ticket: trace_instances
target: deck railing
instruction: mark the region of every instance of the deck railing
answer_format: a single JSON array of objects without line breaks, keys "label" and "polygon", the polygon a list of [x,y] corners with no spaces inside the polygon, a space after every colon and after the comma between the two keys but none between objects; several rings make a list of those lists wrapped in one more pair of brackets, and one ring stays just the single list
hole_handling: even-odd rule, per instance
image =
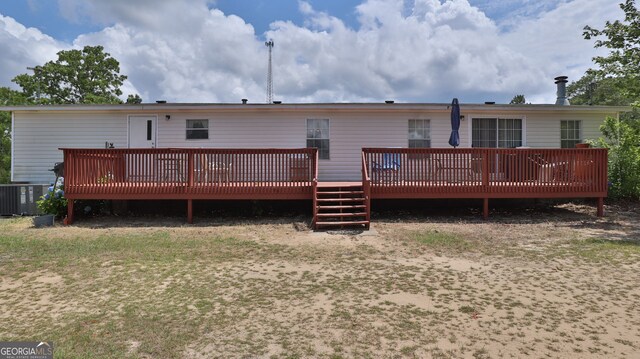
[{"label": "deck railing", "polygon": [[364,148],[363,153],[371,179],[371,190],[373,198],[400,198],[405,194],[407,198],[419,197],[426,198],[500,198],[603,197],[607,197],[607,149],[544,149],[442,148]]},{"label": "deck railing", "polygon": [[78,199],[86,198],[101,199],[275,199],[311,198],[314,180],[317,180],[317,150],[312,148],[290,149],[155,149],[64,149],[65,171],[65,193],[67,198]]},{"label": "deck railing", "polygon": [[361,167],[362,175],[362,183],[365,199],[366,217],[366,221],[370,221],[371,195],[371,179],[369,173],[369,166],[366,159],[365,153],[363,150],[362,155],[362,169]]},{"label": "deck railing", "polygon": [[[313,211],[313,215],[312,219],[314,227],[317,220],[318,208],[318,200],[317,202],[318,196],[318,166],[316,164],[315,168],[314,178],[313,181],[313,195],[312,199]],[[318,163],[319,155],[317,149],[315,152],[315,163],[317,164]]]}]

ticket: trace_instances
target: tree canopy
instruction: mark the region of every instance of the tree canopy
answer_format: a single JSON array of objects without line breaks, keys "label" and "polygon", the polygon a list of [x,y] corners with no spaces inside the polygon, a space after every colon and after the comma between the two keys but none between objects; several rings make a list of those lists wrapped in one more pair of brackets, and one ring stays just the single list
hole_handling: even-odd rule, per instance
[{"label": "tree canopy", "polygon": [[[120,75],[120,69],[119,62],[104,51],[103,46],[86,46],[81,50],[65,50],[57,53],[59,59],[31,68],[33,74],[22,74],[15,77],[12,81],[19,85],[23,91],[16,91],[6,87],[0,87],[0,105],[55,104],[78,104],[123,103],[118,96],[122,95],[120,88],[128,76]],[[9,112],[0,112],[0,183],[8,183],[10,179],[11,118]],[[129,96],[128,102],[138,103],[142,101],[138,94]]]},{"label": "tree canopy", "polygon": [[129,104],[138,104],[142,103],[142,98],[137,94],[129,94],[126,100],[126,103]]},{"label": "tree canopy", "polygon": [[630,105],[633,100],[625,89],[627,81],[623,78],[619,77],[606,77],[594,71],[588,71],[584,76],[577,81],[570,84],[567,88],[571,104],[576,105],[599,105],[622,106]]},{"label": "tree canopy", "polygon": [[[10,164],[11,158],[10,154],[11,150],[11,117],[9,112],[0,112],[0,183],[8,183],[10,180]],[[7,87],[0,87],[0,106],[13,105],[21,105],[28,104],[28,101],[21,92],[12,90]]]},{"label": "tree canopy", "polygon": [[600,56],[592,58],[598,68],[588,70],[582,78],[568,87],[572,104],[615,105],[633,105],[633,111],[622,114],[619,119],[609,117],[601,127],[603,138],[598,139],[595,144],[609,149],[609,178],[611,185],[610,192],[612,196],[640,199],[640,114],[638,110],[640,106],[640,13],[635,4],[635,0],[627,0],[619,5],[625,14],[624,21],[606,22],[605,27],[601,30],[586,26],[583,35],[586,40],[597,38],[594,45],[597,48],[606,48],[610,50],[607,56]]},{"label": "tree canopy", "polygon": [[525,104],[526,102],[525,96],[521,94],[517,95],[516,94],[510,102],[510,104]]},{"label": "tree canopy", "polygon": [[[625,14],[624,21],[617,20],[613,22],[607,21],[601,30],[586,26],[583,35],[586,40],[597,39],[594,44],[594,48],[606,48],[610,50],[607,56],[598,56],[593,58],[594,63],[598,65],[598,69],[590,69],[581,80],[583,84],[572,86],[573,94],[582,95],[590,83],[595,83],[596,88],[602,88],[599,93],[603,97],[596,100],[605,102],[603,104],[611,103],[628,105],[634,102],[638,102],[640,98],[640,12],[636,6],[635,0],[627,0],[619,5]],[[612,91],[610,96],[607,96],[605,90]],[[619,102],[631,101],[626,103]]]},{"label": "tree canopy", "polygon": [[81,50],[64,50],[57,53],[58,57],[57,61],[50,61],[41,66],[37,66],[32,69],[33,74],[22,74],[15,77],[12,81],[20,86],[25,96],[35,103],[44,104],[70,104],[123,103],[118,97],[123,93],[120,89],[127,76],[119,74],[120,69],[119,62],[104,51],[103,46],[86,46]]}]

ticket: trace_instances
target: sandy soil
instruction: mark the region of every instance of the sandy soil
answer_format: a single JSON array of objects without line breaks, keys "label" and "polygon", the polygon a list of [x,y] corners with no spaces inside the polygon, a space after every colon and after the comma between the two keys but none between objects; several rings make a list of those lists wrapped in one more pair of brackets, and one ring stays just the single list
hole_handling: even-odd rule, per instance
[{"label": "sandy soil", "polygon": [[[137,288],[170,308],[185,310],[184,319],[199,317],[192,329],[198,334],[175,352],[174,357],[455,357],[466,358],[535,357],[626,358],[640,353],[640,210],[635,204],[609,207],[607,218],[593,217],[593,207],[572,204],[523,214],[499,213],[486,222],[474,217],[401,218],[387,215],[377,219],[369,232],[353,231],[310,232],[305,218],[240,221],[201,219],[193,226],[185,226],[181,219],[139,219],[106,218],[83,220],[54,234],[58,237],[155,234],[159,229],[172,238],[217,236],[239,238],[278,251],[254,253],[219,262],[201,260],[172,262],[170,268],[161,264],[103,260],[92,275],[94,284],[64,280],[71,274],[51,268],[1,278],[0,293],[37,292],[42,295],[16,297],[0,296],[0,320],[45,313],[34,308],[48,308],[58,318],[70,313],[95,313],[99,307],[117,318],[134,296]],[[145,338],[130,337],[123,355],[153,357],[145,348]],[[201,297],[188,291],[175,298],[175,287],[205,288],[217,285]],[[29,229],[23,221],[4,227],[8,232],[49,231]],[[73,299],[60,294],[70,290],[89,293],[96,285],[102,290]],[[0,337],[13,334],[5,327]]]}]

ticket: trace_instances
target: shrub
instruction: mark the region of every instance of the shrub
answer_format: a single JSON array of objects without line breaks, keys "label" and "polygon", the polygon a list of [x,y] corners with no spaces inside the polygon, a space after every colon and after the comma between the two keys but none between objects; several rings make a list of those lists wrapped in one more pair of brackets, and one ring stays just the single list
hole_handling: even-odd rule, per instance
[{"label": "shrub", "polygon": [[609,161],[608,166],[610,186],[610,195],[615,198],[619,198],[640,199],[640,126],[638,126],[638,119],[631,118],[619,120],[615,118],[609,117],[600,128],[605,138],[599,138],[593,145],[609,149]]},{"label": "shrub", "polygon": [[43,195],[37,203],[37,207],[42,213],[51,214],[55,215],[58,218],[63,218],[67,211],[67,200],[64,196],[64,178],[59,178],[57,182],[48,188],[47,193]]}]

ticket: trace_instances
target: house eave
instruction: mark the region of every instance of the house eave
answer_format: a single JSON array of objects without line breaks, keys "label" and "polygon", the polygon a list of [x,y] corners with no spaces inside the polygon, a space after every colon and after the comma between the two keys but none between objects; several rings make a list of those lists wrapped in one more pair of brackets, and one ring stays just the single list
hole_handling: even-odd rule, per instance
[{"label": "house eave", "polygon": [[[156,113],[185,111],[196,112],[299,112],[308,111],[357,112],[441,112],[450,112],[450,103],[395,103],[391,104],[381,103],[302,103],[280,104],[247,104],[225,103],[169,103],[163,104],[149,103],[147,104],[86,105],[43,105],[21,106],[1,106],[0,111],[23,112],[118,112],[133,113]],[[486,113],[520,113],[524,112],[583,113],[617,113],[631,111],[631,106],[589,106],[575,105],[567,106],[548,104],[526,104],[522,105],[500,104],[461,104],[461,112]]]}]

